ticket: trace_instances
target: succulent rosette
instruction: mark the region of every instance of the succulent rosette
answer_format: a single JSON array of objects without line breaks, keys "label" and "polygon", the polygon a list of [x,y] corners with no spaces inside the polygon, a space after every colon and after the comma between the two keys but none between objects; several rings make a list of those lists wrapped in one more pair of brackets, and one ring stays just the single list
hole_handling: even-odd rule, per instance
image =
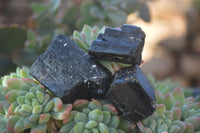
[{"label": "succulent rosette", "polygon": [[12,78],[7,80],[7,87],[4,87],[3,90],[5,94],[5,98],[6,100],[10,105],[8,109],[8,115],[7,130],[11,132],[22,132],[26,130],[26,129],[30,129],[30,132],[34,133],[35,132],[46,133],[47,131],[50,132],[54,132],[58,129],[60,121],[66,118],[71,110],[73,105],[69,104],[63,104],[61,100],[57,97],[53,97],[53,98],[48,94],[43,86],[34,82],[33,80],[25,78]]},{"label": "succulent rosette", "polygon": [[89,102],[88,100],[80,99],[81,100],[76,100],[73,104],[73,109],[68,116],[63,122],[65,124],[60,128],[60,133],[132,133],[136,131],[135,124],[128,121],[118,116],[118,112],[116,108],[113,105],[109,104],[101,103],[100,101],[93,99],[93,100]]},{"label": "succulent rosette", "polygon": [[16,70],[16,72],[13,72],[8,75],[6,75],[0,78],[0,100],[5,100],[4,98],[5,94],[3,90],[3,87],[7,87],[7,80],[13,78],[27,78],[34,79],[29,75],[28,71],[29,73],[29,69],[26,67],[21,68],[17,67]]},{"label": "succulent rosette", "polygon": [[157,101],[157,108],[155,113],[154,114],[143,121],[137,123],[138,129],[139,127],[140,132],[145,133],[188,133],[199,132],[200,130],[200,125],[199,127],[200,119],[200,104],[199,102],[195,102],[194,98],[192,97],[185,98],[184,94],[182,89],[177,87],[170,93],[168,92],[164,95],[158,91],[155,92],[156,97]]}]

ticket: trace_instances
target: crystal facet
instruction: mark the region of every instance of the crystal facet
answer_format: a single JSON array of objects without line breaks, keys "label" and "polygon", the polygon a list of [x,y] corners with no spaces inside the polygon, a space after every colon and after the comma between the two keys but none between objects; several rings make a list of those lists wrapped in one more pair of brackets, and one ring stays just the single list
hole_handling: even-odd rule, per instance
[{"label": "crystal facet", "polygon": [[129,64],[140,64],[141,62],[141,54],[143,49],[145,38],[145,33],[139,27],[130,25],[124,24],[121,29],[110,28],[106,28],[104,34],[100,34],[97,39],[93,40],[93,41],[88,53],[92,56],[97,59],[104,60],[112,61],[115,62],[119,62]]},{"label": "crystal facet", "polygon": [[88,99],[92,98],[92,97],[96,98],[100,98],[105,95],[111,81],[112,77],[111,73],[109,72],[103,67],[94,60],[90,58],[88,54],[86,53],[67,37],[64,35],[60,35],[55,37],[47,51],[43,54],[35,61],[31,67],[30,74],[38,80],[42,84],[48,88],[53,94],[61,98],[65,102],[71,102],[77,99],[83,98]]},{"label": "crystal facet", "polygon": [[110,89],[107,94],[108,97],[112,102],[115,105],[125,118],[131,121],[136,122],[145,118],[152,114],[155,110],[155,103],[154,88],[153,86],[148,79],[147,79],[138,65],[134,65],[136,66],[126,67],[121,69],[115,73],[113,82]]}]

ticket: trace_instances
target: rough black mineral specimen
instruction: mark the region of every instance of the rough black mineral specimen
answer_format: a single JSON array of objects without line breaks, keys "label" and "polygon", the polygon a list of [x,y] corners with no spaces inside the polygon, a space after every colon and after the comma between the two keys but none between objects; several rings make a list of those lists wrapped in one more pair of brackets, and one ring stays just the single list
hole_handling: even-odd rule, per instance
[{"label": "rough black mineral specimen", "polygon": [[65,102],[71,102],[77,99],[83,98],[88,99],[92,97],[99,97],[104,95],[108,88],[112,78],[110,72],[109,72],[99,64],[95,61],[90,58],[89,55],[82,50],[72,41],[64,35],[60,35],[55,37],[52,43],[46,52],[39,57],[33,64],[30,70],[30,74],[34,77],[41,83],[45,86],[54,94],[59,97]]},{"label": "rough black mineral specimen", "polygon": [[107,94],[108,97],[112,102],[118,109],[125,118],[131,121],[136,122],[141,120],[147,117],[153,113],[156,107],[155,108],[155,103],[154,88],[152,84],[150,82],[145,76],[137,64],[136,66],[126,67],[121,69],[115,73],[113,82],[110,89]]},{"label": "rough black mineral specimen", "polygon": [[124,24],[121,29],[110,28],[106,28],[104,34],[100,34],[97,39],[94,40],[89,50],[89,54],[95,58],[98,59],[102,60],[106,60],[115,62],[119,62],[129,64],[140,64],[141,62],[141,54],[143,49],[145,38],[145,34],[141,29],[141,28],[135,26]]}]

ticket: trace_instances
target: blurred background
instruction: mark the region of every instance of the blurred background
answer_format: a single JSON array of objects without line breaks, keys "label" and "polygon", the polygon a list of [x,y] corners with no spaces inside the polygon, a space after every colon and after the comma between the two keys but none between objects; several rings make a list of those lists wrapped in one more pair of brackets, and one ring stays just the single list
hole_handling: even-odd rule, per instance
[{"label": "blurred background", "polygon": [[119,27],[125,23],[136,25],[142,28],[146,35],[145,46],[143,52],[143,58],[144,62],[141,66],[146,74],[151,73],[155,76],[156,79],[161,80],[168,78],[179,83],[180,86],[198,88],[200,87],[200,0],[0,0],[0,76],[8,73],[14,71],[17,66],[25,65],[30,66],[33,61],[42,53],[44,52],[50,43],[53,36],[62,33],[71,36],[74,30],[80,31],[85,24],[102,27],[102,26]]}]

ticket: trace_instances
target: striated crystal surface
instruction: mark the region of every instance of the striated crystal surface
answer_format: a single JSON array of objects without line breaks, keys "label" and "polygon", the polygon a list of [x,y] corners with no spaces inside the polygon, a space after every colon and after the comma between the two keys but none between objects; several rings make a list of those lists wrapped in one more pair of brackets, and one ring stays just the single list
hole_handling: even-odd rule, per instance
[{"label": "striated crystal surface", "polygon": [[147,79],[138,65],[134,65],[136,66],[127,67],[123,68],[116,72],[114,76],[114,80],[107,94],[107,96],[118,109],[125,118],[131,121],[136,122],[141,120],[151,115],[155,110],[155,103],[154,88],[150,81]]},{"label": "striated crystal surface", "polygon": [[141,28],[136,26],[124,24],[121,29],[110,28],[106,28],[104,34],[100,34],[97,39],[93,40],[93,41],[88,53],[92,56],[97,59],[104,60],[112,61],[115,62],[119,62],[129,64],[140,64],[141,62],[142,55],[140,54],[142,53],[145,39],[145,34],[141,29]]},{"label": "striated crystal surface", "polygon": [[52,43],[46,52],[40,56],[38,58],[32,65],[30,70],[30,74],[35,78],[42,84],[48,88],[53,94],[61,98],[65,103],[74,101],[74,100],[82,98],[88,99],[93,98],[100,98],[104,96],[108,88],[111,81],[112,77],[111,73],[109,72],[103,67],[94,60],[71,40],[67,36],[63,35],[59,35],[53,39]]}]

